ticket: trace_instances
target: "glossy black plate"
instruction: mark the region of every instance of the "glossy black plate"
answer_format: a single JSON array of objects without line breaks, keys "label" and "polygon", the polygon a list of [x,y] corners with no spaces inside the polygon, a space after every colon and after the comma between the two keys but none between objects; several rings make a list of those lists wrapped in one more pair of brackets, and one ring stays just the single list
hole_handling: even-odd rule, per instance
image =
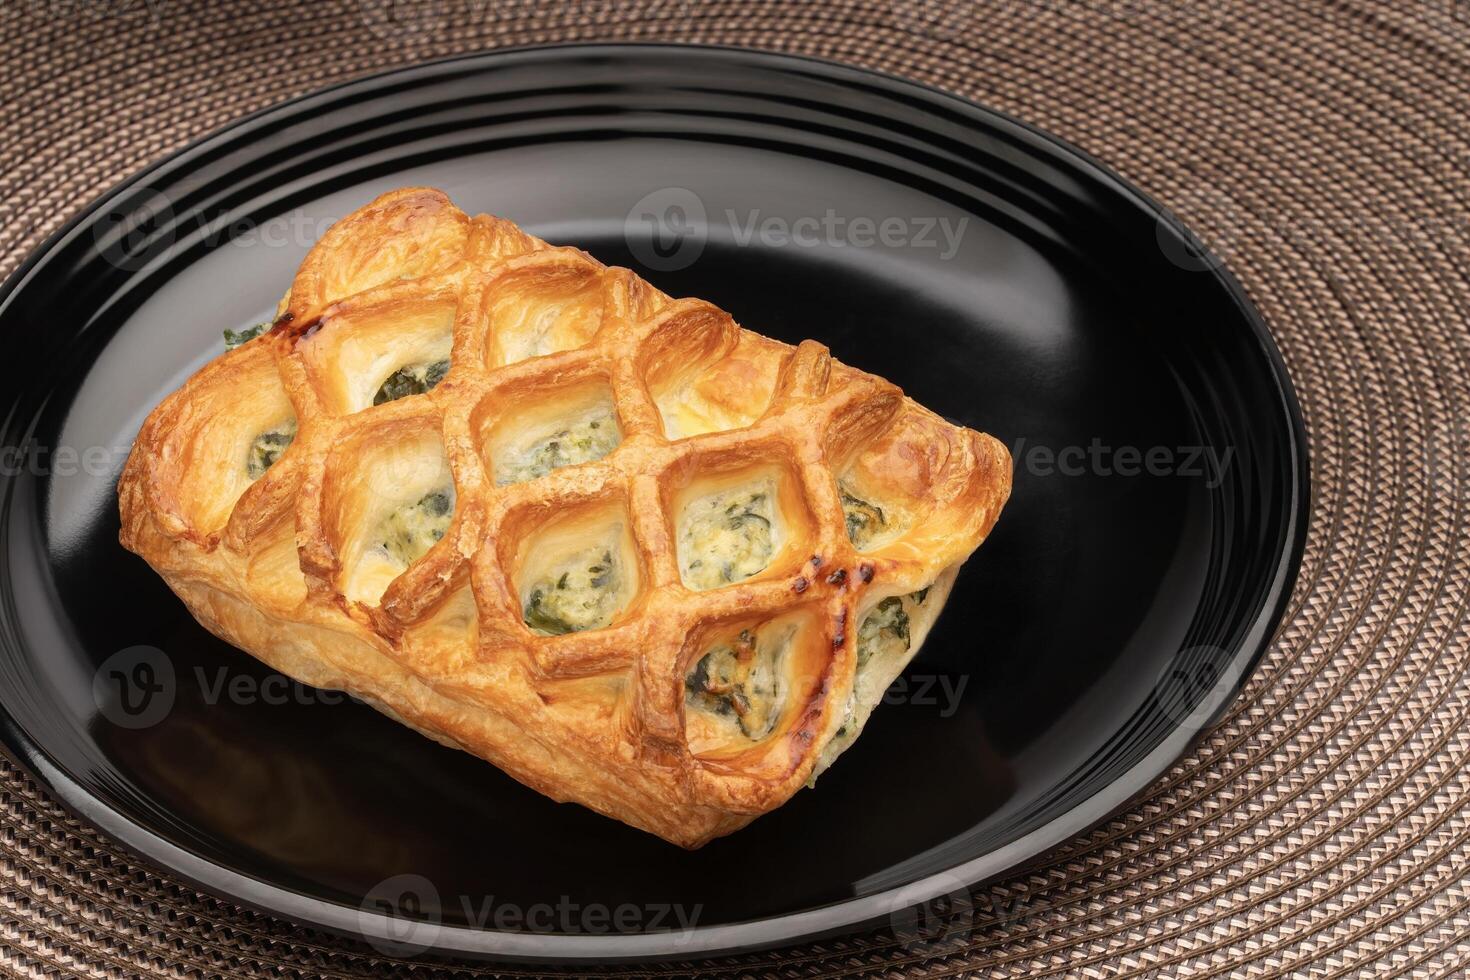
[{"label": "glossy black plate", "polygon": [[[596,45],[464,57],[353,82],[257,114],[184,150],[90,206],[4,285],[0,325],[6,357],[0,691],[8,748],[67,804],[140,853],[213,891],[297,920],[367,936],[383,948],[566,959],[682,955],[755,947],[908,915],[900,910],[1014,868],[1108,816],[1157,777],[1237,691],[1280,616],[1300,557],[1308,492],[1304,432],[1280,356],[1238,287],[1170,217],[1094,161],[1042,134],[982,108],[905,82],[814,61],[726,49]],[[384,190],[409,183],[442,187],[464,208],[507,215],[541,236],[637,269],[670,293],[712,299],[749,327],[788,341],[814,336],[847,362],[895,380],[924,405],[1011,444],[1016,460],[1015,492],[992,537],[965,569],[939,627],[858,743],[819,784],[745,830],[691,854],[573,806],[555,804],[470,757],[438,746],[342,696],[296,687],[208,635],[143,563],[118,547],[114,486],[128,446],[148,409],[221,348],[221,330],[264,319],[327,223]]]}]

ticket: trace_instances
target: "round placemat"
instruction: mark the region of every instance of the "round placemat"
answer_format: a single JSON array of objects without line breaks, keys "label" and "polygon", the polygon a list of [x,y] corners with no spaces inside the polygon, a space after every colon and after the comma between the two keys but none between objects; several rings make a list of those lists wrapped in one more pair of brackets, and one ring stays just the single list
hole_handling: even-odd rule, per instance
[{"label": "round placemat", "polygon": [[[1305,562],[1280,633],[1241,697],[1201,744],[1116,820],[1056,850],[1038,870],[898,916],[892,928],[727,960],[614,971],[812,977],[856,974],[1013,977],[1464,977],[1470,966],[1470,666],[1467,449],[1470,398],[1470,6],[1465,0],[1001,0],[985,4],[923,0],[700,2],[693,0],[358,0],[306,3],[283,0],[13,0],[0,9],[0,270],[4,273],[91,197],[162,155],[256,107],[368,72],[486,47],[578,40],[664,40],[733,44],[827,57],[916,78],[1013,114],[1079,144],[1174,209],[1225,260],[1267,317],[1298,389],[1310,435],[1314,496]],[[4,762],[0,843],[0,970],[23,976],[474,976],[481,970],[420,955],[410,963],[217,900],[148,867],[62,810],[18,769]]]}]

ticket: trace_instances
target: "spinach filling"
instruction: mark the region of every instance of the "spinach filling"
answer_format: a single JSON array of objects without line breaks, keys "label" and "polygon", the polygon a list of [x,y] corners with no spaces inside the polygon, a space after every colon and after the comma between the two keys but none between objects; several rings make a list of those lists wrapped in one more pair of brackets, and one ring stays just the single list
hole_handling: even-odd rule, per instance
[{"label": "spinach filling", "polygon": [[261,335],[271,327],[271,322],[262,323],[237,331],[226,328],[223,333],[226,349],[232,350]]},{"label": "spinach filling", "polygon": [[683,579],[691,587],[702,590],[740,581],[757,574],[768,566],[774,551],[773,508],[770,491],[746,489],[714,494],[695,501],[685,511],[680,543]]},{"label": "spinach filling", "polygon": [[496,483],[502,486],[536,479],[562,467],[595,461],[603,458],[620,444],[620,433],[611,412],[603,412],[575,423],[534,443],[503,466],[497,468]]},{"label": "spinach filling", "polygon": [[297,419],[293,418],[280,427],[261,433],[254,438],[248,453],[246,466],[248,476],[252,481],[260,478],[279,458],[294,440],[297,430]]},{"label": "spinach filling", "polygon": [[436,543],[445,536],[452,516],[454,503],[452,487],[430,492],[414,504],[399,509],[385,519],[380,530],[381,545],[387,553],[407,566],[418,560]]},{"label": "spinach filling", "polygon": [[404,366],[396,371],[386,379],[374,397],[373,404],[378,405],[411,395],[422,394],[434,388],[446,376],[450,363],[448,359],[429,363],[421,363]]},{"label": "spinach filling", "polygon": [[[857,641],[857,671],[862,671],[874,655],[901,656],[909,650],[911,644],[910,619],[905,604],[905,600],[916,606],[923,604],[931,587],[927,586],[904,597],[892,596],[884,599],[866,616],[860,626]],[[849,700],[845,718],[833,739],[846,739],[855,721],[855,700]]]},{"label": "spinach filling", "polygon": [[866,548],[887,529],[888,523],[881,507],[864,500],[850,493],[847,488],[839,485],[841,504],[844,512],[847,535],[854,546],[860,549]]},{"label": "spinach filling", "polygon": [[910,648],[910,622],[902,597],[891,596],[881,601],[864,619],[860,626],[857,642],[858,669],[861,670],[874,655],[900,656]]},{"label": "spinach filling", "polygon": [[686,703],[689,707],[713,714],[733,718],[744,736],[753,740],[765,738],[774,730],[781,714],[783,694],[779,662],[791,635],[790,631],[777,643],[760,645],[752,631],[746,629],[729,643],[716,646],[706,652],[688,673],[685,680]]},{"label": "spinach filling", "polygon": [[583,552],[565,564],[559,574],[541,581],[533,587],[524,605],[523,616],[525,623],[534,630],[545,635],[557,635],[604,627],[610,623],[616,611],[619,583],[619,567],[610,548],[594,548]]}]

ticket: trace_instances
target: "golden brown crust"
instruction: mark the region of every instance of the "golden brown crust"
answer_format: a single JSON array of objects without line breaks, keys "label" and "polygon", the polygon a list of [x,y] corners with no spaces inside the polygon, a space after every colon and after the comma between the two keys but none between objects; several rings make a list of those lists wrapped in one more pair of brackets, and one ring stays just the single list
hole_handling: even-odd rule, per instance
[{"label": "golden brown crust", "polygon": [[[347,690],[422,733],[485,758],[552,799],[573,801],[691,848],[782,804],[836,754],[834,736],[854,708],[858,619],[880,599],[939,584],[906,655],[881,667],[886,678],[912,656],[947,593],[953,570],[985,539],[1010,491],[1010,457],[994,438],[946,423],[882,380],[838,363],[812,341],[793,348],[739,328],[727,314],[700,300],[672,300],[627,270],[607,268],[576,249],[550,247],[499,218],[465,216],[438,191],[412,187],[385,195],[336,224],[305,259],[272,332],[210,362],[145,421],[119,485],[123,545],[145,557],[209,630],[298,680]],[[720,636],[776,622],[785,630],[785,707],[769,734],[732,747],[691,749],[686,720],[686,673]],[[754,478],[773,490],[779,515],[773,553],[764,570],[736,583],[702,590],[686,583],[679,556],[680,515],[698,495]],[[545,556],[569,541],[601,539],[620,562],[616,606],[604,628],[540,636],[522,619],[527,587]],[[601,404],[605,394],[621,438],[609,455],[517,483],[497,478],[494,447],[525,442],[548,406]],[[377,543],[383,520],[435,492],[453,498],[447,530],[422,556],[399,568]],[[447,358],[448,374],[429,392],[373,405],[373,394],[397,368]],[[888,531],[860,553],[848,539],[843,493],[881,501]],[[295,416],[290,446],[257,477],[244,466],[253,439]]]}]

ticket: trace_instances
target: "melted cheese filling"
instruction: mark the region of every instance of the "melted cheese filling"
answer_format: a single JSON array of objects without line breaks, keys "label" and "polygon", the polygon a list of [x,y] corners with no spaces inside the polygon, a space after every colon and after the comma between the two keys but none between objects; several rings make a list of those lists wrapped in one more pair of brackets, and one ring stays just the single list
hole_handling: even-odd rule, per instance
[{"label": "melted cheese filling", "polygon": [[839,484],[841,503],[845,518],[846,532],[852,544],[860,550],[867,548],[876,540],[882,537],[888,531],[888,521],[882,508],[853,494],[845,484]]},{"label": "melted cheese filling", "polygon": [[246,472],[251,481],[258,480],[279,458],[294,440],[297,430],[297,420],[293,417],[282,425],[257,435],[249,447],[246,463]]},{"label": "melted cheese filling", "polygon": [[846,705],[842,723],[824,750],[811,782],[857,737],[877,701],[882,695],[882,690],[863,692],[872,686],[865,676],[875,661],[885,665],[885,670],[877,672],[896,674],[901,667],[895,664],[905,660],[912,644],[911,617],[921,617],[921,635],[932,616],[924,617],[928,610],[921,610],[931,588],[926,587],[904,596],[890,596],[880,601],[864,618],[860,625],[856,645],[857,665],[852,692]]},{"label": "melted cheese filling", "polygon": [[606,627],[618,611],[621,580],[621,565],[616,547],[598,546],[581,551],[564,561],[532,586],[525,600],[523,615],[525,623],[535,631],[544,635],[556,635]]},{"label": "melted cheese filling", "polygon": [[728,738],[736,733],[748,740],[757,741],[766,738],[775,730],[784,710],[787,692],[783,669],[785,656],[795,632],[795,626],[789,626],[772,636],[760,635],[744,630],[729,642],[712,647],[688,672],[685,679],[685,701],[687,710],[699,712]]},{"label": "melted cheese filling", "polygon": [[692,501],[682,512],[678,546],[682,579],[689,588],[707,590],[746,579],[763,571],[770,563],[776,549],[774,489],[768,482],[761,485],[716,492]]},{"label": "melted cheese filling", "polygon": [[445,535],[452,517],[454,504],[452,487],[430,492],[413,504],[394,510],[380,525],[376,536],[383,551],[405,568],[419,559]]},{"label": "melted cheese filling", "polygon": [[599,406],[556,431],[519,448],[510,448],[501,453],[494,464],[496,484],[501,486],[533,480],[560,468],[602,459],[620,444],[621,435],[610,406]]},{"label": "melted cheese filling", "polygon": [[860,671],[874,655],[900,656],[908,651],[910,641],[909,616],[905,608],[905,600],[895,595],[881,601],[864,619],[860,626],[857,641],[857,658]]},{"label": "melted cheese filling", "polygon": [[403,366],[386,379],[373,398],[373,404],[378,405],[411,395],[422,394],[434,388],[445,377],[451,363],[446,359]]}]

